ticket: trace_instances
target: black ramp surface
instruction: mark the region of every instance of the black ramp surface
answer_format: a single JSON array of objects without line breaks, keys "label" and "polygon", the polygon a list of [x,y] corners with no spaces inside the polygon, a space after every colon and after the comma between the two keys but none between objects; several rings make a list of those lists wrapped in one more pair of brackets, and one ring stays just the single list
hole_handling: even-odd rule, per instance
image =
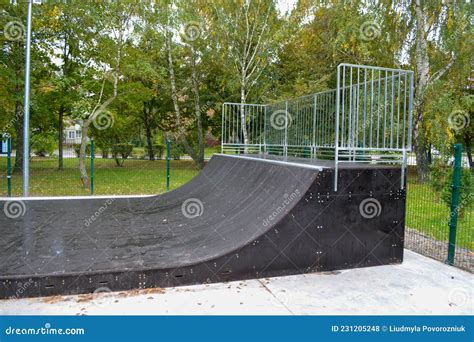
[{"label": "black ramp surface", "polygon": [[[190,182],[175,191],[159,196],[139,198],[109,198],[54,200],[31,200],[23,202],[24,215],[16,218],[0,215],[0,297],[48,295],[91,292],[105,286],[113,290],[178,285],[286,274],[400,262],[402,258],[403,236],[404,194],[398,190],[399,170],[390,169],[372,170],[340,170],[341,192],[332,193],[333,170],[320,171],[309,167],[285,166],[264,161],[223,156],[214,156],[204,170]],[[359,204],[369,193],[383,202],[383,214],[365,222],[359,213]],[[0,206],[6,208],[14,202],[3,201]],[[31,284],[18,295],[18,289],[26,284]]]}]

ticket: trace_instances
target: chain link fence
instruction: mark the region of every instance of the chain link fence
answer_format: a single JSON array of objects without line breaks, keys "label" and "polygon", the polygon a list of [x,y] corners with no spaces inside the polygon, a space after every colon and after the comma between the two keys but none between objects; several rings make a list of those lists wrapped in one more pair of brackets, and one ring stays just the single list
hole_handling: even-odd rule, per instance
[{"label": "chain link fence", "polygon": [[[177,144],[171,144],[169,159],[167,161],[166,146],[154,146],[154,160],[150,160],[146,148],[134,145],[120,144],[109,149],[105,149],[95,146],[92,156],[90,142],[86,149],[84,164],[87,175],[88,182],[82,182],[80,169],[79,144],[63,144],[62,159],[57,148],[49,152],[33,150],[30,159],[30,196],[44,197],[57,196],[119,195],[150,195],[159,194],[167,191],[167,173],[169,168],[170,178],[169,189],[174,189],[191,180],[199,171],[194,163]],[[8,154],[0,154],[0,196],[22,196],[22,174],[21,165],[16,162],[16,149],[12,150],[10,162],[11,166],[11,187],[8,186]],[[211,155],[216,149],[208,147],[207,154]]]},{"label": "chain link fence", "polygon": [[[453,165],[443,167],[439,165],[434,167],[427,181],[422,183],[418,182],[415,169],[409,176],[407,187],[407,207],[405,237],[405,247],[424,255],[449,264],[474,272],[473,261],[474,204],[473,182],[474,178],[469,168],[461,168],[461,154],[459,154],[458,163],[458,177],[455,171],[456,160]],[[456,199],[455,193],[459,189],[459,195]],[[448,249],[451,244],[451,251]]]}]

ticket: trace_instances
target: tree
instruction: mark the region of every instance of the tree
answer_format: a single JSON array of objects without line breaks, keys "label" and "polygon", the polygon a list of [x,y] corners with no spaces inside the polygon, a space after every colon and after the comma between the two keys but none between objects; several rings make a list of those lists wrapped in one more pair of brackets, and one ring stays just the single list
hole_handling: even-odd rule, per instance
[{"label": "tree", "polygon": [[[96,79],[101,79],[101,83],[100,90],[95,89],[83,90],[84,97],[82,105],[82,117],[83,121],[79,165],[82,183],[84,187],[89,187],[89,180],[85,166],[86,148],[90,127],[94,122],[100,126],[102,120],[106,120],[107,124],[102,128],[109,128],[111,119],[110,114],[106,113],[107,109],[118,96],[118,85],[120,74],[120,68],[124,46],[128,43],[127,38],[128,33],[131,28],[131,18],[136,8],[125,3],[118,3],[110,4],[102,3],[98,4],[96,2],[93,6],[87,7],[83,13],[85,19],[96,23],[93,31],[89,33],[87,41],[83,41],[87,46],[91,57],[95,57],[95,65],[89,65],[89,72],[94,84]],[[111,83],[110,87],[106,87],[108,80]]]},{"label": "tree", "polygon": [[[413,0],[411,6],[414,13],[415,48],[415,56],[414,60],[416,72],[414,108],[414,118],[413,133],[414,145],[417,161],[419,180],[423,182],[427,179],[429,168],[429,158],[428,137],[424,131],[425,113],[428,89],[445,76],[455,64],[463,44],[462,40],[468,19],[467,12],[464,6],[457,2],[445,3],[423,3],[419,0]],[[436,64],[441,65],[434,72]],[[455,21],[459,25],[452,26]]]},{"label": "tree", "polygon": [[45,30],[49,37],[45,40],[45,44],[49,49],[49,54],[56,60],[52,67],[55,72],[53,79],[55,98],[51,101],[50,110],[57,113],[58,160],[58,169],[63,171],[64,163],[63,159],[64,123],[65,118],[71,115],[73,103],[78,100],[78,94],[77,90],[81,81],[80,78],[80,70],[85,67],[80,45],[82,40],[79,38],[84,36],[84,29],[81,25],[81,10],[67,3],[53,2],[51,5],[45,4]]},{"label": "tree", "polygon": [[[169,76],[170,91],[175,115],[177,134],[186,151],[200,169],[204,167],[204,145],[202,119],[202,115],[200,106],[199,85],[197,66],[197,61],[198,57],[195,43],[191,42],[189,44],[190,51],[191,77],[192,90],[194,98],[194,112],[195,116],[190,120],[182,114],[186,112],[181,103],[186,101],[187,96],[180,96],[178,89],[178,84],[175,69],[175,64],[174,49],[182,50],[184,46],[174,41],[174,29],[180,29],[184,26],[182,22],[182,12],[172,10],[173,5],[177,5],[174,2],[166,3],[163,13],[158,16],[158,20],[150,22],[159,29],[163,34],[165,39],[164,50],[167,60],[167,69]],[[192,125],[195,120],[197,131],[197,148],[193,147],[188,138],[186,128]],[[183,2],[177,2],[178,5],[185,6]],[[194,40],[194,36],[190,40],[188,36],[188,41]]]},{"label": "tree", "polygon": [[[217,1],[214,7],[215,15],[215,23],[219,28],[219,37],[222,46],[226,46],[228,64],[232,67],[236,74],[240,87],[240,103],[245,104],[250,92],[256,85],[259,79],[271,61],[275,41],[273,37],[278,29],[278,17],[274,0],[246,0],[241,2]],[[241,127],[244,145],[248,145],[245,108],[242,104],[240,109]]]}]

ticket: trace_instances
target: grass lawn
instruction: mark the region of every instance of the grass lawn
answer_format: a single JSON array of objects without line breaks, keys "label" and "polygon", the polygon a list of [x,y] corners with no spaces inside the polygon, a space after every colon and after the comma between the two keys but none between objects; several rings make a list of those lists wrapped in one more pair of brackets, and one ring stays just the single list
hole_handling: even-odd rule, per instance
[{"label": "grass lawn", "polygon": [[221,146],[216,146],[214,147],[206,147],[204,153],[206,158],[210,158],[213,154],[220,153],[221,153]]},{"label": "grass lawn", "polygon": [[[159,160],[151,162],[146,160],[126,160],[123,167],[117,167],[113,159],[95,159],[95,195],[159,194],[166,191],[166,160]],[[428,184],[420,184],[412,179],[408,181],[407,198],[407,214],[406,225],[440,241],[447,241],[449,229],[448,227],[449,209],[443,202],[439,200],[438,195]],[[31,183],[30,192],[32,196],[90,195],[90,191],[82,187],[79,176],[77,158],[68,158],[64,160],[65,168],[62,172],[57,170],[57,159],[51,158],[33,158],[30,165]],[[198,172],[192,161],[186,160],[176,161],[172,159],[170,188],[175,189],[192,179]],[[472,239],[474,224],[472,208],[458,219],[457,245],[472,250],[473,245]],[[7,193],[6,178],[6,158],[0,158],[0,195],[4,197]],[[13,195],[21,195],[21,174],[13,175]],[[210,156],[215,152],[219,152],[220,147],[206,149],[206,155]]]},{"label": "grass lawn", "polygon": [[[409,180],[407,188],[407,203],[406,226],[417,230],[435,239],[442,241],[448,241],[449,229],[448,225],[450,216],[450,211],[447,205],[439,199],[439,194],[435,192],[429,184],[420,184]],[[473,208],[469,208],[469,210],[465,210],[462,217],[458,217],[457,236],[456,242],[457,246],[473,250],[473,235],[474,231]]]},{"label": "grass lawn", "polygon": [[[166,192],[166,160],[151,161],[141,160],[125,160],[123,167],[117,167],[113,159],[95,159],[95,195],[156,194]],[[33,158],[30,163],[30,196],[37,196],[89,195],[91,190],[82,188],[78,168],[79,162],[77,158],[69,158],[64,160],[64,171],[57,170],[57,159],[51,158]],[[174,189],[191,180],[199,171],[194,165],[192,161],[179,161],[171,160],[171,167],[170,188]],[[6,158],[0,158],[0,195],[6,196],[7,192],[6,173]],[[12,176],[12,195],[21,195],[22,183],[21,173]],[[87,170],[90,176],[89,160]]]}]

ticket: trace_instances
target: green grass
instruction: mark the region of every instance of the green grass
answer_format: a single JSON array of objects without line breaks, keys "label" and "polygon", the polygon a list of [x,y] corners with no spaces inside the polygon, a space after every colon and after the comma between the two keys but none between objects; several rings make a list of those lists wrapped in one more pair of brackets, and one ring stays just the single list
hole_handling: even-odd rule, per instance
[{"label": "green grass", "polygon": [[[440,200],[439,195],[429,184],[421,184],[409,180],[407,188],[407,205],[406,226],[415,229],[420,232],[433,238],[442,241],[448,241],[449,228],[448,224],[450,216],[450,211],[448,207],[444,202]],[[469,208],[464,211],[463,216],[458,218],[457,235],[456,242],[457,246],[473,250],[473,243],[472,239],[474,231],[473,208]]]},{"label": "green grass", "polygon": [[[159,194],[166,191],[166,160],[151,161],[141,160],[125,160],[123,167],[117,167],[113,159],[95,159],[95,195]],[[30,163],[30,196],[90,195],[90,190],[82,188],[78,168],[79,162],[77,158],[69,158],[64,160],[64,170],[60,171],[57,168],[57,159],[51,158],[33,158]],[[192,161],[177,161],[171,160],[171,167],[170,188],[174,189],[191,180],[199,171],[194,165]],[[6,173],[6,158],[0,158],[0,195],[6,196],[7,192]],[[21,195],[22,183],[21,174],[14,174],[12,178],[12,195]],[[87,169],[90,176],[89,160]]]},{"label": "green grass", "polygon": [[210,157],[214,154],[217,153],[221,153],[221,146],[216,146],[214,147],[206,147],[205,150],[205,158]]}]

